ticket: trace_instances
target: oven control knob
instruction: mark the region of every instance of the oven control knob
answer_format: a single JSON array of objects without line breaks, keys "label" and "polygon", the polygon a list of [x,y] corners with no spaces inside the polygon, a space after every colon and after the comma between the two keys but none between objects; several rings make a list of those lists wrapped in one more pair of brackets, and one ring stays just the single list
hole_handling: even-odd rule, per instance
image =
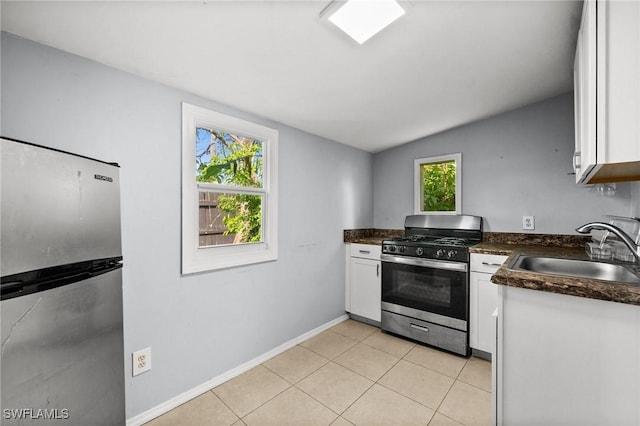
[{"label": "oven control knob", "polygon": [[440,249],[436,251],[436,257],[438,257],[439,258],[444,256],[446,252],[444,251],[446,250]]},{"label": "oven control knob", "polygon": [[405,253],[406,249],[406,246],[400,246],[399,245],[398,250],[400,253]]},{"label": "oven control knob", "polygon": [[450,259],[454,257],[457,253],[456,251],[452,250],[450,250],[447,254],[448,259]]},{"label": "oven control knob", "polygon": [[417,248],[416,249],[416,255],[418,256],[422,256],[424,251],[423,252],[423,248],[419,247]]},{"label": "oven control knob", "polygon": [[395,252],[396,250],[396,246],[392,245],[391,244],[388,248],[389,252]]}]

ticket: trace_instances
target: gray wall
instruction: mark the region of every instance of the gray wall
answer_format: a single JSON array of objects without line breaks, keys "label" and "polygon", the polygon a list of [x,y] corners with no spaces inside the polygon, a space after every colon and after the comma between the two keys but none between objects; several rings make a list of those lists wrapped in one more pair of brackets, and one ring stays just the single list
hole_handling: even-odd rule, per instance
[{"label": "gray wall", "polygon": [[570,175],[574,145],[573,108],[572,94],[566,94],[513,111],[463,126],[392,149],[374,155],[374,226],[378,228],[402,228],[404,216],[413,212],[413,159],[458,152],[462,152],[463,184],[462,210],[464,214],[484,216],[485,230],[497,232],[522,232],[522,215],[535,215],[536,233],[574,233],[576,227],[589,221],[602,219],[604,214],[630,215],[630,183],[618,184],[615,197],[601,197],[590,186],[575,185],[575,176]]},{"label": "gray wall", "polygon": [[[60,51],[2,33],[2,135],[120,163],[123,255],[125,260],[124,292],[127,416],[132,417],[186,391],[285,342],[344,314],[344,251],[342,229],[372,226],[372,155],[169,88]],[[184,277],[180,277],[180,199],[181,101],[203,106],[279,129],[279,261]],[[131,352],[151,345],[153,370],[137,377],[131,378]]]}]

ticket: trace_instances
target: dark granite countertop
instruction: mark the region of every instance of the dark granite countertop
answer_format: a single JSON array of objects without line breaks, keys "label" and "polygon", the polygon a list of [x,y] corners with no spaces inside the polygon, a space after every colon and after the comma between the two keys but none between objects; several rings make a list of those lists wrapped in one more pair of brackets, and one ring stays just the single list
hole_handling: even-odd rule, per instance
[{"label": "dark granite countertop", "polygon": [[[640,285],[583,278],[510,270],[503,265],[491,278],[495,284],[536,290],[640,306]],[[469,248],[470,253],[492,254],[509,256],[504,265],[508,265],[516,255],[521,254],[580,259],[589,259],[584,250],[584,243],[589,241],[589,237],[578,235],[560,235],[484,232],[482,242]],[[370,229],[344,230],[344,242],[379,245],[386,239],[404,235],[404,230],[368,228]]]},{"label": "dark granite countertop", "polygon": [[516,244],[500,243],[482,242],[469,248],[470,253],[490,254],[511,256],[512,254],[527,253],[525,254],[558,257],[563,257],[579,259],[588,259],[586,254],[584,248],[580,247],[547,246],[531,244]]},{"label": "dark granite countertop", "polygon": [[352,238],[348,240],[350,241],[345,241],[345,243],[356,243],[361,244],[378,245],[382,245],[382,241],[389,238],[383,237],[364,237],[362,238]]},{"label": "dark granite countertop", "polygon": [[580,259],[589,259],[583,248],[499,243],[487,243],[483,242],[469,249],[474,253],[496,254],[509,256],[504,265],[495,272],[491,279],[495,284],[529,289],[601,300],[636,305],[640,306],[640,281],[637,285],[620,282],[615,282],[586,278],[555,275],[524,271],[511,270],[506,267],[517,255],[521,254]]},{"label": "dark granite countertop", "polygon": [[365,229],[361,229],[343,230],[343,239],[344,243],[355,243],[375,245],[381,245],[383,240],[405,235],[403,229],[383,229],[367,228]]}]

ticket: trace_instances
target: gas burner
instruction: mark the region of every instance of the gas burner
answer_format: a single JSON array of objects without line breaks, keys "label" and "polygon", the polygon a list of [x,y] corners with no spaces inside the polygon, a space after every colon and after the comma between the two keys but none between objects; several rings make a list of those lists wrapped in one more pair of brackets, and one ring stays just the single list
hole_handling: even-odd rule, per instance
[{"label": "gas burner", "polygon": [[410,243],[416,246],[451,246],[466,247],[475,243],[467,239],[458,237],[436,237],[428,235],[411,235],[409,236],[399,237],[392,240],[385,241],[385,243],[392,244],[405,244]]}]

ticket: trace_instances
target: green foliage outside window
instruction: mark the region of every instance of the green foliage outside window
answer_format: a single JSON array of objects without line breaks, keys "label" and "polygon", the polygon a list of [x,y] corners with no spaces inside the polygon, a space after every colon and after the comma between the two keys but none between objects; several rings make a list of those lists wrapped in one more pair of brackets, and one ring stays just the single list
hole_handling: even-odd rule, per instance
[{"label": "green foliage outside window", "polygon": [[455,161],[447,161],[443,162],[422,164],[422,182],[423,188],[422,211],[456,211],[455,200],[456,202],[456,170]]},{"label": "green foliage outside window", "polygon": [[[197,182],[217,183],[229,186],[256,188],[263,188],[263,141],[238,136],[222,131],[198,128],[196,146],[196,178]],[[262,200],[263,196],[259,194],[231,193],[228,190],[218,196],[218,209],[224,212],[223,222],[226,228],[224,235],[235,234],[234,244],[241,243],[262,241]]]},{"label": "green foliage outside window", "polygon": [[223,235],[235,234],[236,236],[234,243],[251,242],[257,242],[262,241],[262,234],[261,230],[262,220],[262,197],[258,195],[240,194],[229,195],[229,193],[219,197],[219,203],[218,208],[229,213],[223,218],[223,222],[227,228]]}]

